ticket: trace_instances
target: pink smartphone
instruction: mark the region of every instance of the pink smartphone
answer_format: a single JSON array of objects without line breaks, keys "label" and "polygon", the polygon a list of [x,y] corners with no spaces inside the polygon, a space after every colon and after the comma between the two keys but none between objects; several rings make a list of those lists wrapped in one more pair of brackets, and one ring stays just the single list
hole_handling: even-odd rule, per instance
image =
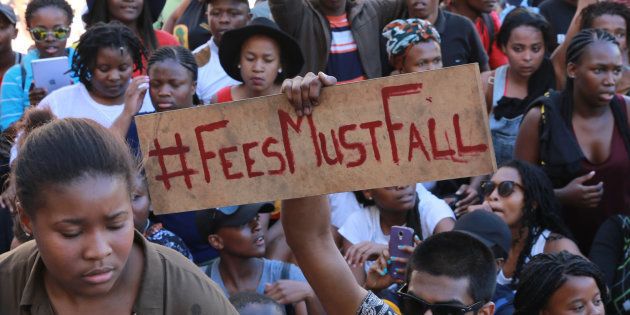
[{"label": "pink smartphone", "polygon": [[[410,254],[406,252],[399,249],[399,246],[413,246],[413,239],[414,231],[412,228],[399,226],[392,226],[390,233],[390,239],[388,244],[390,256],[395,257],[409,258]],[[393,261],[388,268],[388,273],[394,278],[400,280],[404,280],[404,276],[402,273],[398,273],[397,270],[401,268],[404,269],[407,265],[400,262]]]}]

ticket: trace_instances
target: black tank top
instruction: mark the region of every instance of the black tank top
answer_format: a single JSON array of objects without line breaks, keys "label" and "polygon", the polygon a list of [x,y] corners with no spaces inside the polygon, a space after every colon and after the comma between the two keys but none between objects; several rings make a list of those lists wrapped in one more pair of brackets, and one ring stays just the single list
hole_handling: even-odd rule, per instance
[{"label": "black tank top", "polygon": [[211,34],[208,29],[207,23],[207,5],[205,1],[196,0],[192,0],[182,15],[176,22],[173,32],[173,34],[183,46],[191,50],[193,50],[209,41]]}]

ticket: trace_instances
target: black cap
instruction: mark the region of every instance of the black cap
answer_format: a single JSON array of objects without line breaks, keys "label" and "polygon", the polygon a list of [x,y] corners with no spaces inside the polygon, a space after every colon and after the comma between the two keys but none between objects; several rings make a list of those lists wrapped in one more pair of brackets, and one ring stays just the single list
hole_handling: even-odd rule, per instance
[{"label": "black cap", "polygon": [[11,24],[15,25],[17,21],[17,18],[13,9],[11,6],[3,4],[0,3],[0,13],[6,17],[9,21]]},{"label": "black cap", "polygon": [[259,213],[268,213],[275,210],[274,203],[259,203],[228,207],[202,210],[196,212],[196,223],[199,233],[205,241],[209,235],[216,234],[219,228],[224,227],[236,227],[244,225],[255,217]]},{"label": "black cap", "polygon": [[496,245],[503,250],[506,258],[510,250],[512,239],[510,230],[507,224],[497,215],[489,211],[482,210],[478,210],[466,214],[460,217],[455,223],[454,230],[466,232],[474,236],[490,248],[492,248]]}]

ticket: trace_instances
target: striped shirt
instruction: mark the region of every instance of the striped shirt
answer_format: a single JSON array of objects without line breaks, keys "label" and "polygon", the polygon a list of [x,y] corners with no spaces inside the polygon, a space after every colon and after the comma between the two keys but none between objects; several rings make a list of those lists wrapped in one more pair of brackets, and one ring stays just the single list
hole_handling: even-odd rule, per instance
[{"label": "striped shirt", "polygon": [[340,84],[365,80],[366,78],[360,61],[356,43],[352,34],[347,17],[347,13],[339,16],[327,16],[331,30],[331,44],[330,51],[326,68],[326,73],[335,76]]}]

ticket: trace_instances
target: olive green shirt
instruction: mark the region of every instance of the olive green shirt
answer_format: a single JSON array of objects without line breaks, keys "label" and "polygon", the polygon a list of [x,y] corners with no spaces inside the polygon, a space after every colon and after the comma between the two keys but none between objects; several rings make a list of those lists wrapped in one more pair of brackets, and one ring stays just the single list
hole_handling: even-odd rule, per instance
[{"label": "olive green shirt", "polygon": [[[145,258],[141,287],[133,309],[133,314],[189,314],[193,315],[210,314],[238,314],[217,286],[196,266],[179,253],[166,247],[149,242],[136,231],[134,242],[142,247]],[[45,267],[38,251],[35,241],[30,241],[7,253],[0,255],[0,314],[34,314],[53,315],[54,312],[43,282],[43,271]]]}]

